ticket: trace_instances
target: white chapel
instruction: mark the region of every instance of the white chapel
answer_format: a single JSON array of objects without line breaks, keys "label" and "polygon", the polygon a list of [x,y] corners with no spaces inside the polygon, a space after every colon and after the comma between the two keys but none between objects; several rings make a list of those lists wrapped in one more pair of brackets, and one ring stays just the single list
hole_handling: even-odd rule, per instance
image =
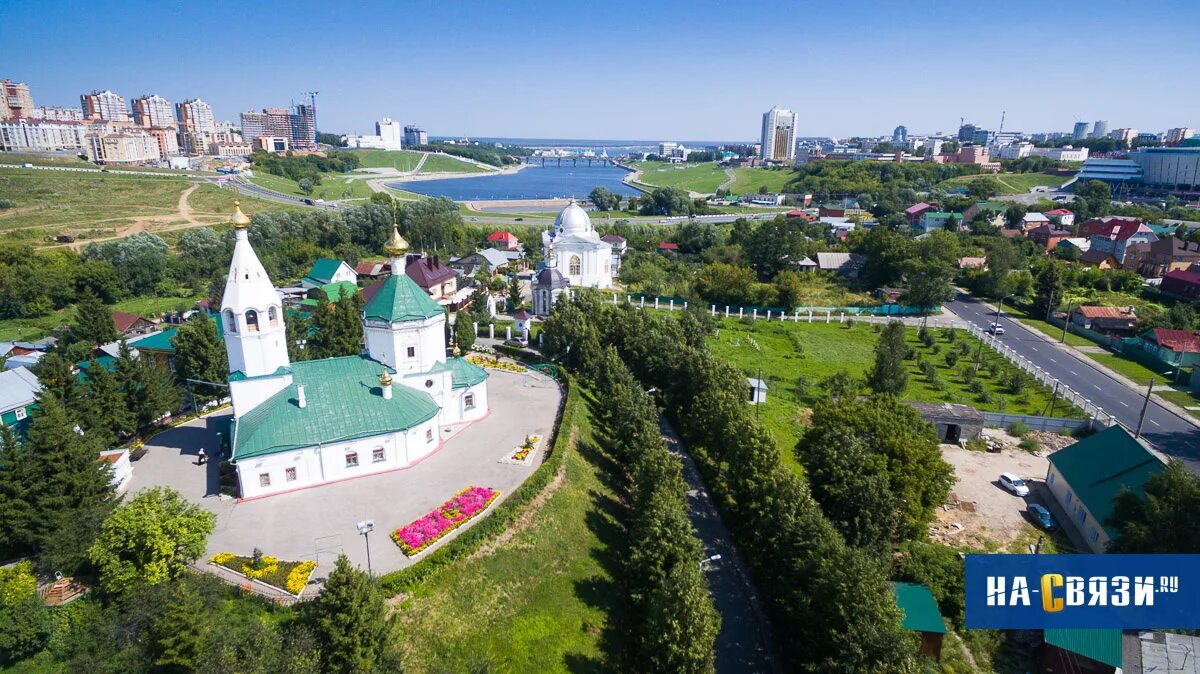
[{"label": "white chapel", "polygon": [[542,235],[546,267],[557,270],[573,288],[587,287],[604,289],[612,287],[612,247],[610,243],[603,241],[594,228],[586,211],[573,200],[558,214],[553,228]]},{"label": "white chapel", "polygon": [[[234,219],[236,241],[221,307],[221,323],[230,369],[228,380],[233,407],[232,460],[237,469],[242,499],[255,498],[406,467],[441,448],[441,426],[478,420],[488,412],[486,371],[460,358],[446,358],[445,312],[403,272],[383,279],[362,312],[366,354],[291,363],[288,356],[284,311],[279,296],[248,240],[249,219],[237,208]],[[396,230],[385,247],[394,268],[402,270],[407,245]]]}]

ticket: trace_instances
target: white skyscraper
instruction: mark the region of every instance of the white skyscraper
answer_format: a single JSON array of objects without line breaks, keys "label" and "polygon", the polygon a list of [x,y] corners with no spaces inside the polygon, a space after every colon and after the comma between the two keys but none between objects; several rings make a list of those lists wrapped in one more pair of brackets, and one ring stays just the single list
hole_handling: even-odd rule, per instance
[{"label": "white skyscraper", "polygon": [[1094,138],[1098,139],[1107,137],[1108,133],[1108,122],[1105,120],[1096,120],[1093,125],[1093,129],[1090,138]]},{"label": "white skyscraper", "polygon": [[796,115],[792,111],[773,106],[770,111],[764,113],[763,117],[761,141],[761,158],[765,161],[769,162],[792,163],[795,158],[795,137]]},{"label": "white skyscraper", "polygon": [[398,150],[402,149],[403,128],[400,123],[389,118],[384,118],[376,122],[376,135],[380,137],[383,148],[390,150]]}]

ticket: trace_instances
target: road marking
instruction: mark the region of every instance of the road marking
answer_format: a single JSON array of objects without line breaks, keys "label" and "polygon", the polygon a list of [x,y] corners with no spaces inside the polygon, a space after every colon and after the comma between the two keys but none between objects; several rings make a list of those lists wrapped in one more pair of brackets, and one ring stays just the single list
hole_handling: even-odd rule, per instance
[{"label": "road marking", "polygon": [[1052,362],[1057,363],[1057,360],[1052,357],[1048,357],[1049,361]]},{"label": "road marking", "polygon": [[1079,376],[1079,375],[1076,371],[1072,370],[1069,370],[1069,371],[1072,375]]},{"label": "road marking", "polygon": [[1094,384],[1092,384],[1093,387],[1098,390],[1102,390],[1104,389],[1100,389],[1102,388]]},{"label": "road marking", "polygon": [[1129,405],[1123,401],[1118,401],[1120,404],[1126,407],[1129,407]]},{"label": "road marking", "polygon": [[1149,421],[1156,426],[1160,426],[1161,425],[1157,422],[1151,419]]}]

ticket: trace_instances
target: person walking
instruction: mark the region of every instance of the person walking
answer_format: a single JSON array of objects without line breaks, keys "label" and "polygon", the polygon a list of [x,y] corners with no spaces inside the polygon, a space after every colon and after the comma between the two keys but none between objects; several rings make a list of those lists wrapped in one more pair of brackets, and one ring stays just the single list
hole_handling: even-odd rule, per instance
[{"label": "person walking", "polygon": [[198,465],[203,465],[207,462],[207,458],[206,453],[203,447],[200,447],[198,454]]}]

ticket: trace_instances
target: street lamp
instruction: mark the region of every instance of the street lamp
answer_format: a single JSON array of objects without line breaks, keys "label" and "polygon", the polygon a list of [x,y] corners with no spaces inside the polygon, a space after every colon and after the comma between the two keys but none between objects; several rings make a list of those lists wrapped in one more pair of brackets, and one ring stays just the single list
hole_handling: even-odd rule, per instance
[{"label": "street lamp", "polygon": [[369,576],[373,575],[371,565],[369,547],[369,534],[373,531],[374,525],[373,520],[365,520],[357,523],[357,528],[359,533],[364,536],[364,540],[366,547],[368,570]]},{"label": "street lamp", "polygon": [[722,556],[719,554],[712,555],[703,559],[699,562],[699,566],[701,569],[705,569],[707,565],[713,562],[721,560]]}]

